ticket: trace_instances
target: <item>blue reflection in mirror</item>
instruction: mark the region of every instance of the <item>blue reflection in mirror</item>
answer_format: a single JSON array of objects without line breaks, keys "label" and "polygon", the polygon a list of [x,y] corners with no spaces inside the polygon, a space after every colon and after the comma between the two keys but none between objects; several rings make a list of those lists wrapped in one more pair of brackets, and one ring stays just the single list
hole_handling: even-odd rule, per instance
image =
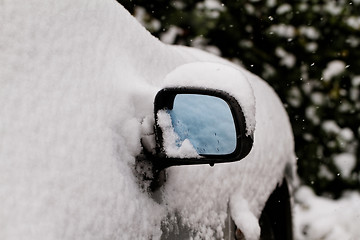
[{"label": "blue reflection in mirror", "polygon": [[175,98],[173,108],[169,113],[172,119],[174,130],[179,135],[179,143],[176,143],[180,146],[185,139],[189,139],[189,140],[199,154],[217,155],[230,154],[235,151],[236,145],[236,132],[233,117],[230,109],[227,103],[223,99],[216,97],[206,95],[194,94],[178,94]]}]

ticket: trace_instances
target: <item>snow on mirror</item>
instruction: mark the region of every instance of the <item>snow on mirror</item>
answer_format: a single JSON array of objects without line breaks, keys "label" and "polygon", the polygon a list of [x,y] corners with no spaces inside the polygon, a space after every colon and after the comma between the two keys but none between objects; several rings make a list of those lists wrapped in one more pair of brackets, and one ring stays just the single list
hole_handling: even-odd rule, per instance
[{"label": "snow on mirror", "polygon": [[211,96],[198,94],[177,94],[174,100],[173,108],[167,111],[170,116],[173,129],[177,136],[176,145],[179,147],[183,145],[189,141],[198,154],[205,155],[221,155],[230,154],[235,151],[237,142],[235,124],[231,111],[227,103],[221,98]]}]

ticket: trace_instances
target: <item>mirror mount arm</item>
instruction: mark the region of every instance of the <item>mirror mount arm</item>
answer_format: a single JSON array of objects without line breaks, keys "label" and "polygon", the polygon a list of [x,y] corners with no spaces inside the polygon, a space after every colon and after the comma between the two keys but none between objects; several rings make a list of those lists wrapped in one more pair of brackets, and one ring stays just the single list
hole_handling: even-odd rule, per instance
[{"label": "mirror mount arm", "polygon": [[[140,154],[136,156],[135,161],[135,169],[134,173],[138,180],[142,189],[151,193],[155,192],[165,184],[166,180],[166,169],[172,166],[188,165],[193,164],[189,158],[187,163],[177,161],[178,159],[167,158],[165,153],[161,152],[155,154],[145,146],[142,138],[141,140],[142,150]],[[214,163],[208,163],[213,167]],[[171,161],[163,161],[166,159]],[[145,182],[147,184],[141,184]]]},{"label": "mirror mount arm", "polygon": [[167,166],[156,164],[155,158],[156,158],[153,154],[149,152],[143,146],[143,151],[138,155],[136,156],[135,161],[135,167],[134,174],[136,177],[140,186],[140,188],[151,193],[153,193],[163,186],[166,181],[166,170]]}]

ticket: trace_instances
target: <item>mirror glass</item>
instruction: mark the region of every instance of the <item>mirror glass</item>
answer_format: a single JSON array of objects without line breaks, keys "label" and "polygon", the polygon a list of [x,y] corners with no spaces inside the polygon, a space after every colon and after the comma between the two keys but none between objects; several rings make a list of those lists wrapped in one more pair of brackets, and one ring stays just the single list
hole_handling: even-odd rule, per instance
[{"label": "mirror glass", "polygon": [[227,103],[222,99],[217,97],[197,94],[177,94],[174,101],[173,109],[167,112],[170,114],[174,132],[179,136],[177,145],[180,146],[185,141],[190,141],[196,151],[199,154],[218,155],[229,154],[235,151],[236,145],[236,132],[233,117],[230,109]]}]

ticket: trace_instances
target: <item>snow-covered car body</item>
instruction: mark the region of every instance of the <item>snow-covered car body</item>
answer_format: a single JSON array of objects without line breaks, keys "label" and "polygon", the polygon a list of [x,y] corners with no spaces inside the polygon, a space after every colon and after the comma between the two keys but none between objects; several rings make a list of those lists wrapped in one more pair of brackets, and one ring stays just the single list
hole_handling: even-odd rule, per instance
[{"label": "snow-covered car body", "polygon": [[[156,239],[162,236],[161,224],[166,217],[180,215],[183,224],[196,231],[193,236],[203,238],[222,238],[224,225],[229,211],[234,221],[248,239],[257,238],[260,233],[258,219],[268,198],[278,183],[283,180],[285,168],[294,170],[295,161],[291,128],[286,114],[277,96],[265,82],[247,71],[224,60],[196,49],[166,45],[153,37],[121,6],[114,1],[93,0],[31,1],[0,1],[0,101],[1,105],[0,112],[0,239]],[[243,84],[248,84],[252,94],[242,96],[240,104],[252,104],[253,123],[254,145],[249,155],[241,161],[227,164],[172,167],[167,170],[167,180],[162,189],[161,203],[156,202],[141,186],[135,172],[135,160],[142,150],[140,139],[150,134],[153,128],[153,100],[159,90],[173,84],[166,76],[177,68],[191,62],[210,62],[231,66],[241,73]],[[189,80],[190,72],[175,84],[187,86],[193,84],[207,87],[206,80]],[[242,90],[235,86],[230,89],[230,93],[235,95]]]}]

